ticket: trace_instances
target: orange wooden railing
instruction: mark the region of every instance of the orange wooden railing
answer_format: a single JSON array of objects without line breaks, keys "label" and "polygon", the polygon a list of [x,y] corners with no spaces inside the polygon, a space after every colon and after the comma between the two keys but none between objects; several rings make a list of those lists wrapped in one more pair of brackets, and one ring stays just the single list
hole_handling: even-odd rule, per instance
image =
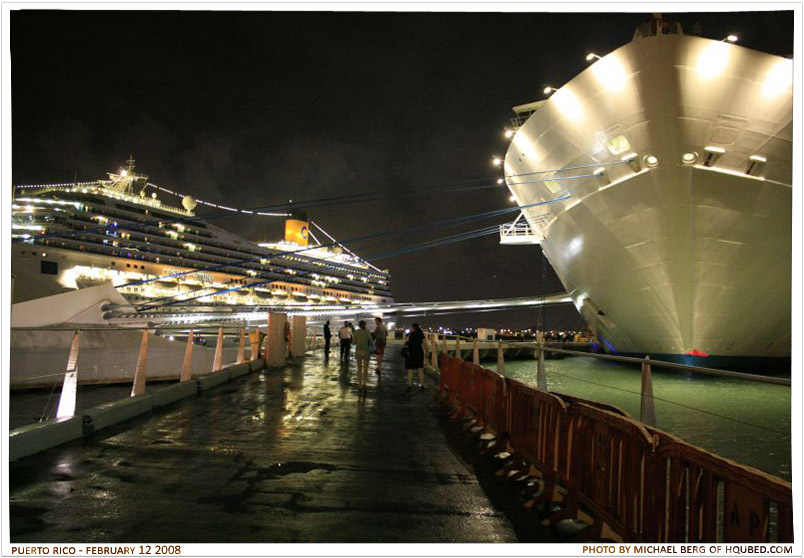
[{"label": "orange wooden railing", "polygon": [[580,517],[590,521],[587,537],[613,536],[624,541],[651,542],[793,542],[791,483],[718,456],[635,420],[616,407],[536,389],[455,357],[441,354],[439,360],[441,393],[461,411],[474,416],[505,445],[508,450],[535,470],[545,483],[538,499],[562,502],[561,510],[549,516],[551,522]]}]

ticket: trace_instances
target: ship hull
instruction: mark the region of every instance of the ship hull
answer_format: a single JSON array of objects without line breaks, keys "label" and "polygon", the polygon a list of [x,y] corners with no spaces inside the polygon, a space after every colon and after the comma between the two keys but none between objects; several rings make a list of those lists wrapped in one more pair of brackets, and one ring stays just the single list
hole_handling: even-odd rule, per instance
[{"label": "ship hull", "polygon": [[[508,185],[521,207],[566,196],[568,200],[522,210],[531,225],[542,237],[542,249],[585,320],[609,351],[712,366],[715,361],[728,365],[760,358],[783,363],[790,354],[792,196],[791,183],[792,133],[792,97],[784,79],[787,60],[699,37],[657,36],[631,42],[601,60],[560,89],[517,132],[504,161]],[[746,173],[752,155],[764,158],[760,172]],[[527,173],[578,168],[539,176]],[[716,148],[714,160],[707,160],[707,146]],[[621,160],[632,153],[630,165]],[[696,158],[685,162],[685,153]]]}]

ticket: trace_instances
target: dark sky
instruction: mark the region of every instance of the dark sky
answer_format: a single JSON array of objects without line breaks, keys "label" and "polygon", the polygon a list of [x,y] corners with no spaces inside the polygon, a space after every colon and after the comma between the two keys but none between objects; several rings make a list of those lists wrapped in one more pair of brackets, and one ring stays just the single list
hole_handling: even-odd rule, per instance
[{"label": "dark sky", "polygon": [[[248,208],[296,200],[390,190],[409,192],[445,188],[453,183],[496,176],[489,159],[507,148],[501,133],[515,105],[540,99],[545,85],[561,86],[584,68],[586,52],[606,53],[630,41],[634,30],[649,14],[461,13],[126,12],[45,11],[27,10],[11,12],[13,180],[15,184],[97,179],[120,166],[131,153],[154,183],[216,203]],[[504,247],[493,236],[375,262],[391,271],[396,300],[413,301],[524,296],[564,290],[537,247]],[[309,215],[338,239],[510,206],[506,189],[314,208]],[[793,53],[793,12],[677,14],[688,33],[698,21],[704,37],[719,38],[735,32],[744,46],[783,55]],[[421,320],[429,324],[525,327],[536,324],[536,310]],[[215,221],[221,226],[257,241],[281,236],[281,218],[240,218]],[[424,232],[387,240],[384,247],[353,248],[366,257],[408,244],[514,219],[515,214],[458,228]],[[582,323],[573,307],[546,310],[546,327],[579,327]]]}]

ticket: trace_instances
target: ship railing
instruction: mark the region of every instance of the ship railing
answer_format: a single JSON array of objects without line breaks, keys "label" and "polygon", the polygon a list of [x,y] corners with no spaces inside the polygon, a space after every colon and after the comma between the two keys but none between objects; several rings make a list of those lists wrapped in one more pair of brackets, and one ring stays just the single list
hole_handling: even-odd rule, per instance
[{"label": "ship railing", "polygon": [[511,223],[507,223],[499,226],[500,244],[516,244],[525,243],[532,244],[541,242],[543,238],[541,234],[531,227],[529,223],[524,219],[518,219]]},{"label": "ship railing", "polygon": [[[453,415],[474,418],[474,431],[492,448],[506,451],[497,456],[506,460],[505,473],[529,471],[540,489],[527,496],[533,506],[559,499],[564,505],[549,514],[548,522],[554,524],[565,519],[582,519],[589,526],[577,536],[587,540],[600,540],[605,525],[618,540],[638,542],[793,542],[792,485],[786,481],[702,449],[628,415],[617,407],[549,391],[544,374],[543,353],[549,349],[543,342],[535,344],[540,352],[538,386],[527,385],[504,376],[503,346],[513,344],[498,342],[498,371],[480,367],[476,339],[462,337],[452,342],[453,354],[449,354],[446,341],[432,333],[428,335],[428,359],[439,378],[440,394],[455,411]],[[474,354],[472,363],[464,361],[460,340],[473,341]],[[643,366],[643,383],[650,378],[650,367]]]}]

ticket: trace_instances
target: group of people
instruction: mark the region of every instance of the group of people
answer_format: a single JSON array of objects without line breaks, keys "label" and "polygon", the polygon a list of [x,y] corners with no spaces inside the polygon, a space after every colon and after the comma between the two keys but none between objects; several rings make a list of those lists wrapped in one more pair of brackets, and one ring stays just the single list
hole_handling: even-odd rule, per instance
[{"label": "group of people", "polygon": [[[347,320],[338,331],[338,337],[340,344],[340,360],[347,363],[350,359],[351,345],[355,345],[355,358],[357,365],[357,379],[358,389],[363,392],[367,391],[366,387],[370,358],[373,353],[376,357],[376,375],[382,375],[382,362],[387,341],[387,330],[381,317],[375,317],[375,330],[369,331],[364,320],[359,320],[357,329]],[[424,335],[418,323],[414,323],[407,336],[403,351],[403,355],[408,376],[407,392],[412,388],[414,372],[418,371],[420,391],[424,389],[424,350],[423,345]],[[325,354],[328,357],[330,351],[332,334],[328,319],[324,326]]]}]

